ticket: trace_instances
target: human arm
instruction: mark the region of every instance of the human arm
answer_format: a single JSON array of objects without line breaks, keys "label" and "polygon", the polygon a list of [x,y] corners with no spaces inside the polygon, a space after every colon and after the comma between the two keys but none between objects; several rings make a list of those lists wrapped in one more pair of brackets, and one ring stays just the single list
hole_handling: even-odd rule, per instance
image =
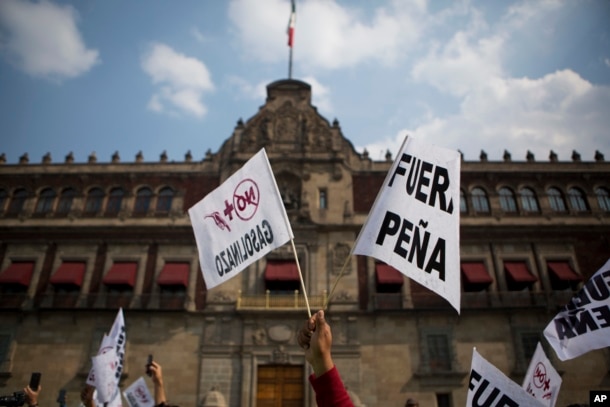
[{"label": "human arm", "polygon": [[154,390],[155,406],[165,405],[167,401],[163,383],[162,368],[157,362],[153,361],[150,366],[150,370],[152,375],[152,379],[154,386]]},{"label": "human arm", "polygon": [[332,335],[330,327],[326,321],[324,315],[324,311],[320,310],[309,319],[299,333],[298,340],[299,345],[305,350],[305,358],[312,367],[314,373],[308,378],[316,394],[316,402],[319,407],[353,407],[353,404],[344,386],[338,371],[335,366],[331,355]]}]

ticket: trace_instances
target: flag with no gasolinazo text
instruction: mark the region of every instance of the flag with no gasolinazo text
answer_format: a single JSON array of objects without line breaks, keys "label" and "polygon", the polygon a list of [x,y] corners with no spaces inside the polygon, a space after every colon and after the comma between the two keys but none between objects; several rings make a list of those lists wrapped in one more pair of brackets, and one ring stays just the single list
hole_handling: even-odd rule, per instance
[{"label": "flag with no gasolinazo text", "polygon": [[265,151],[261,150],[218,187],[188,210],[197,244],[202,273],[208,289],[215,287],[240,273],[247,266],[293,238],[292,230]]}]

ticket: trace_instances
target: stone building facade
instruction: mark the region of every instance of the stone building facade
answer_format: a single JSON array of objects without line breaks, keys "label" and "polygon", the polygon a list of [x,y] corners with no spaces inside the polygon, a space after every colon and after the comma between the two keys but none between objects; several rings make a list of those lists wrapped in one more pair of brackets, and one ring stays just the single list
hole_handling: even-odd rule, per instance
[{"label": "stone building facade", "polygon": [[[312,310],[321,308],[340,272],[344,271],[326,314],[333,331],[333,357],[348,388],[359,406],[403,406],[406,398],[417,398],[422,406],[464,406],[473,348],[520,384],[544,328],[557,311],[610,256],[610,165],[599,152],[590,160],[582,160],[576,151],[571,161],[558,161],[553,152],[546,161],[537,161],[529,152],[524,161],[513,161],[507,151],[502,161],[488,161],[483,151],[479,161],[461,162],[461,237],[462,302],[460,316],[441,298],[370,257],[348,256],[393,160],[373,161],[366,152],[358,153],[342,132],[338,121],[328,122],[311,104],[311,86],[296,80],[280,80],[269,85],[266,104],[246,122],[239,119],[233,133],[215,153],[210,151],[199,161],[187,153],[183,162],[170,162],[163,153],[157,162],[147,161],[139,154],[133,162],[123,162],[117,152],[109,162],[99,162],[93,154],[85,163],[76,163],[70,154],[59,164],[46,155],[40,163],[31,163],[25,154],[18,164],[0,164],[0,392],[7,395],[26,386],[31,371],[43,372],[41,405],[53,405],[58,389],[67,389],[69,404],[75,404],[104,332],[109,329],[119,307],[123,307],[127,328],[127,348],[122,387],[143,376],[148,353],[162,365],[170,401],[180,405],[275,406],[315,406],[315,400],[307,380],[309,372],[295,336],[307,316],[291,245],[277,249],[221,286],[207,291],[201,273],[195,241],[187,210],[220,184],[264,146],[266,150],[294,232],[296,250]],[[610,389],[610,353],[605,348],[562,363],[547,346],[547,353],[564,379],[558,406],[588,402],[589,389]]]}]

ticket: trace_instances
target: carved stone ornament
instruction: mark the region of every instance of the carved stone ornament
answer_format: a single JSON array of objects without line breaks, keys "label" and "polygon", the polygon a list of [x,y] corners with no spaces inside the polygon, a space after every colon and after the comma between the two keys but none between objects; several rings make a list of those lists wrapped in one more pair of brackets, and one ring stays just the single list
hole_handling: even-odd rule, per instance
[{"label": "carved stone ornament", "polygon": [[346,259],[349,257],[350,249],[349,245],[342,243],[337,243],[333,251],[332,260],[332,267],[331,272],[334,276],[340,274],[342,269],[345,263],[345,268],[343,272],[344,275],[347,275],[351,273],[351,262],[348,260],[346,265]]}]

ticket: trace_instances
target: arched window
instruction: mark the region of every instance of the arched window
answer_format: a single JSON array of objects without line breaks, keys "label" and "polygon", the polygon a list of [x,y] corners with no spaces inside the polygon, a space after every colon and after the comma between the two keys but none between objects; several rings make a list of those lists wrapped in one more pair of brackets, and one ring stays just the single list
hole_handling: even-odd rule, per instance
[{"label": "arched window", "polygon": [[27,191],[23,188],[19,188],[14,191],[13,196],[8,209],[8,214],[12,215],[16,215],[20,213],[23,209],[26,200],[28,196]]},{"label": "arched window", "polygon": [[123,198],[125,194],[123,189],[119,187],[111,189],[106,206],[106,215],[117,215],[121,209],[122,203]]},{"label": "arched window", "polygon": [[605,212],[610,212],[610,193],[607,188],[599,187],[594,190],[595,191],[600,209]]},{"label": "arched window", "polygon": [[476,187],[471,191],[472,196],[472,200],[474,211],[477,213],[490,213],[490,208],[488,198],[486,193],[481,187]]},{"label": "arched window", "polygon": [[460,189],[460,212],[463,213],[467,213],[468,211],[468,206],[464,190]]},{"label": "arched window", "polygon": [[547,194],[549,202],[551,209],[555,212],[567,212],[567,207],[563,195],[559,189],[554,187],[547,188]]},{"label": "arched window", "polygon": [[147,187],[142,187],[137,191],[135,203],[134,208],[134,214],[145,215],[148,211],[150,206],[150,202],[153,194],[151,189]]},{"label": "arched window", "polygon": [[4,210],[6,203],[8,200],[8,192],[4,189],[0,189],[0,213],[4,212]]},{"label": "arched window", "polygon": [[56,213],[61,215],[65,215],[69,213],[72,207],[73,200],[76,195],[76,190],[72,188],[65,188],[61,193],[58,204],[57,208]]},{"label": "arched window", "polygon": [[156,209],[156,213],[168,213],[171,209],[173,199],[174,195],[174,191],[169,187],[163,187],[159,192],[157,200]]},{"label": "arched window", "polygon": [[577,188],[573,187],[568,190],[568,193],[570,204],[573,210],[577,212],[587,212],[589,209],[584,192]]},{"label": "arched window", "polygon": [[520,189],[520,193],[521,203],[523,211],[530,213],[536,213],[540,212],[540,210],[536,196],[535,192],[529,188],[525,187]]},{"label": "arched window", "polygon": [[517,206],[515,197],[514,192],[510,188],[506,187],[502,187],[499,191],[500,205],[503,211],[507,213],[517,213]]},{"label": "arched window", "polygon": [[55,203],[56,194],[54,190],[50,188],[46,188],[41,191],[35,210],[35,213],[40,214],[45,214],[50,213],[53,209],[54,201]]},{"label": "arched window", "polygon": [[88,215],[95,215],[101,212],[102,204],[104,193],[102,189],[97,187],[91,189],[87,195],[85,203],[84,213]]}]

